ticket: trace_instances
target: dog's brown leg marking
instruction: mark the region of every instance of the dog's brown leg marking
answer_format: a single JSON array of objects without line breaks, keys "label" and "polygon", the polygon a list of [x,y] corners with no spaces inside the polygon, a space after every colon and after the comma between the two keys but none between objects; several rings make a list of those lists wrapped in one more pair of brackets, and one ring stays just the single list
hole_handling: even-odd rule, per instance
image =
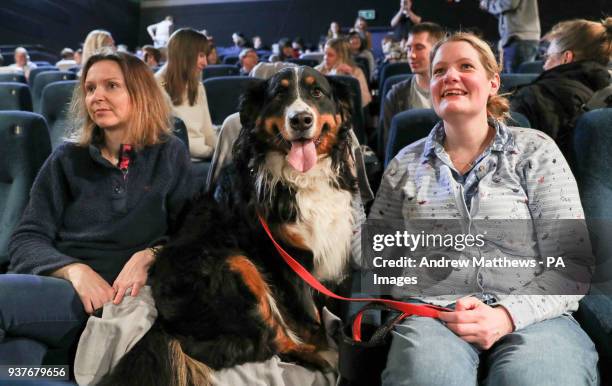
[{"label": "dog's brown leg marking", "polygon": [[[301,345],[293,341],[287,334],[285,329],[273,314],[269,300],[269,296],[271,296],[271,292],[269,287],[255,265],[245,256],[237,255],[239,256],[233,256],[228,259],[228,263],[230,270],[239,274],[248,288],[249,288],[258,301],[261,315],[265,323],[276,333],[275,340],[279,352],[298,351],[303,351],[298,349]],[[311,349],[314,350],[314,345]]]}]

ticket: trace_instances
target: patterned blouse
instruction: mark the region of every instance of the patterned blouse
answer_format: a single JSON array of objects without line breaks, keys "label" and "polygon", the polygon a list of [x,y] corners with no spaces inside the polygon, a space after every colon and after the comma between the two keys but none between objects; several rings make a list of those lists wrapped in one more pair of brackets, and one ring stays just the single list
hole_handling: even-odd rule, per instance
[{"label": "patterned blouse", "polygon": [[[517,330],[536,322],[552,318],[577,309],[579,300],[587,290],[593,259],[584,221],[574,221],[584,216],[575,179],[565,159],[552,139],[537,130],[511,127],[490,119],[490,123],[497,131],[491,144],[477,159],[475,166],[465,175],[460,178],[443,146],[445,134],[443,123],[438,123],[427,137],[406,147],[395,157],[386,170],[369,218],[373,220],[398,221],[410,227],[411,220],[453,220],[467,225],[470,233],[478,232],[477,223],[486,222],[494,251],[471,250],[463,252],[490,256],[492,252],[499,252],[513,259],[541,259],[545,256],[566,256],[564,264],[587,280],[570,289],[559,270],[543,268],[540,263],[532,269],[517,269],[510,274],[507,268],[476,267],[472,266],[451,270],[441,287],[443,296],[415,295],[425,301],[440,305],[447,305],[462,296],[473,295],[486,298],[492,295],[496,303],[505,307],[511,315]],[[567,233],[546,228],[565,219],[574,219],[573,229]],[[395,297],[415,296],[414,288],[401,288],[393,292]],[[558,255],[543,255],[544,246]],[[510,229],[512,222],[529,225]],[[507,224],[491,228],[491,221]]]}]

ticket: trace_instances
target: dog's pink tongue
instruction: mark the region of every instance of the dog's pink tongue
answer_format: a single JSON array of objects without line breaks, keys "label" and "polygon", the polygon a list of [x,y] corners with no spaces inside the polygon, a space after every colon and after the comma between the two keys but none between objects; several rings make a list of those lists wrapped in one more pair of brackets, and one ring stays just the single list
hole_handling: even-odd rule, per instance
[{"label": "dog's pink tongue", "polygon": [[316,152],[316,148],[313,140],[306,141],[295,141],[291,142],[291,148],[289,153],[287,157],[288,162],[292,165],[294,169],[303,173],[308,171],[315,165],[317,156]]}]

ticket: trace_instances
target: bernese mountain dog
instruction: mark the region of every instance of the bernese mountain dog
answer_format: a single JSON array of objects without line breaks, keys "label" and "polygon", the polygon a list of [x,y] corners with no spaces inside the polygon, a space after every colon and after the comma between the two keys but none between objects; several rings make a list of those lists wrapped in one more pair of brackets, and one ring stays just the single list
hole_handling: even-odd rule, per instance
[{"label": "bernese mountain dog", "polygon": [[206,196],[193,205],[181,229],[161,251],[153,268],[153,293],[159,315],[153,327],[101,383],[105,385],[199,385],[211,383],[211,371],[249,362],[264,361],[275,355],[313,368],[329,370],[330,364],[326,358],[327,342],[320,315],[320,302],[309,286],[288,267],[264,232],[258,215],[268,223],[274,237],[289,253],[322,282],[333,286],[346,278],[354,225],[352,198],[357,190],[356,174],[350,145],[351,99],[346,86],[323,76],[309,67],[285,68],[268,80],[255,84],[241,97],[240,118],[243,127],[233,147],[233,166],[223,171],[214,199]]}]

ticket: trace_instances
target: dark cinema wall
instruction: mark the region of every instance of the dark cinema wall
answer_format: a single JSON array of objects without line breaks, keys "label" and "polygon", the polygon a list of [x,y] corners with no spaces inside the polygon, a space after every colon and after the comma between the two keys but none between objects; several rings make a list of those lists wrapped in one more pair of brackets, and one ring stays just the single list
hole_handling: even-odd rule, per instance
[{"label": "dark cinema wall", "polygon": [[[299,36],[315,44],[326,31],[331,20],[336,20],[345,28],[352,26],[359,9],[376,9],[376,19],[368,23],[373,27],[387,27],[392,17],[398,10],[400,0],[275,0],[263,1],[237,2],[153,8],[142,7],[141,12],[141,25],[139,31],[139,42],[151,42],[145,30],[147,25],[162,20],[166,14],[174,15],[176,27],[189,26],[199,29],[206,29],[213,34],[218,45],[231,45],[231,33],[239,30],[249,36],[260,35],[268,45],[283,36],[292,37]],[[478,27],[487,38],[494,41],[498,39],[496,18],[478,9],[478,0],[463,0],[458,2],[445,0],[413,0],[414,10],[426,20],[437,22],[453,29]],[[540,0],[540,16],[543,31],[547,31],[555,23],[563,19],[582,17],[592,19],[599,19],[605,14],[612,14],[612,1],[608,0]]]},{"label": "dark cinema wall", "polygon": [[[0,45],[17,44],[42,44],[49,50],[58,55],[63,47],[77,48],[79,44],[83,42],[88,32],[93,29],[100,28],[109,30],[117,42],[135,46],[137,41],[140,11],[139,1],[125,0],[0,0]],[[5,57],[5,61],[12,62],[12,58]]]},{"label": "dark cinema wall", "polygon": [[[0,44],[42,44],[53,52],[59,52],[64,46],[77,47],[91,29],[104,28],[112,33],[117,43],[125,43],[132,48],[136,45],[150,42],[145,29],[147,25],[160,20],[167,14],[173,14],[177,27],[190,26],[200,29],[207,28],[220,46],[231,44],[230,36],[233,31],[239,30],[248,35],[260,34],[268,44],[283,36],[293,37],[300,36],[316,44],[320,35],[326,31],[331,20],[338,20],[345,29],[352,25],[359,9],[376,9],[376,19],[369,24],[374,27],[386,27],[399,6],[399,0],[289,0],[236,2],[157,8],[142,7],[139,0],[0,0]],[[414,0],[416,11],[426,20],[434,21],[453,28],[478,26],[490,40],[497,40],[497,24],[494,18],[478,9],[478,0],[463,0],[458,2],[443,0]],[[612,0],[540,0],[542,30],[547,30],[557,21],[574,17],[599,18],[606,14],[612,14]]]}]

